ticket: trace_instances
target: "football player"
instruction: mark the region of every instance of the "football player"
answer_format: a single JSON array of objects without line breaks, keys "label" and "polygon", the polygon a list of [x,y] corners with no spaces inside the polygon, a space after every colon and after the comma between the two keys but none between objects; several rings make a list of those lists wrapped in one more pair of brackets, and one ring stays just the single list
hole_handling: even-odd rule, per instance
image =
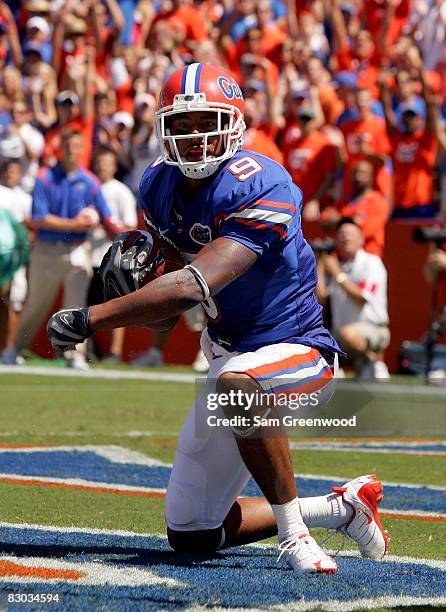
[{"label": "football player", "polygon": [[[195,63],[173,73],[161,92],[156,117],[162,156],[147,169],[140,183],[139,200],[148,221],[175,244],[191,264],[157,278],[133,293],[87,309],[63,310],[52,317],[47,328],[53,347],[67,349],[98,330],[141,324],[167,329],[180,314],[200,303],[207,313],[208,325],[202,337],[202,348],[211,365],[206,391],[228,394],[242,390],[247,396],[289,390],[291,380],[296,389],[315,380],[326,399],[332,394],[339,347],[323,325],[321,310],[315,297],[316,272],[314,255],[301,232],[302,194],[283,167],[265,156],[241,149],[244,128],[242,92],[232,76],[218,67]],[[298,498],[287,437],[282,430],[271,436],[267,425],[237,429],[230,436],[224,427],[200,427],[207,414],[203,398],[197,399],[180,434],[166,500],[166,519],[169,542],[175,550],[193,553],[208,553],[222,548],[252,542],[278,533],[280,556],[299,573],[335,573],[336,561],[326,554],[309,534],[308,528],[319,526],[340,530],[355,539],[364,557],[379,559],[385,555],[388,540],[379,520],[378,504],[382,497],[382,485],[374,475],[359,477],[323,497]],[[252,474],[265,497],[238,499]],[[242,400],[238,411],[246,413]]]}]

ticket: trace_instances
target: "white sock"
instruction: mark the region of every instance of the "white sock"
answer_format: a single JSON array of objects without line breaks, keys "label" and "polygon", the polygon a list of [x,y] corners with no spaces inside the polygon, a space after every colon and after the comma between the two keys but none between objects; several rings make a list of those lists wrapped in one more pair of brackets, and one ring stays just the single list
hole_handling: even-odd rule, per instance
[{"label": "white sock", "polygon": [[343,501],[342,495],[334,493],[325,496],[302,498],[299,499],[299,503],[302,519],[309,528],[320,527],[335,529],[349,522],[353,515],[353,511],[351,507]]},{"label": "white sock", "polygon": [[279,542],[281,542],[293,537],[299,536],[303,534],[308,534],[308,529],[303,520],[300,509],[299,500],[297,497],[289,502],[279,505],[272,504],[271,506],[277,523]]}]

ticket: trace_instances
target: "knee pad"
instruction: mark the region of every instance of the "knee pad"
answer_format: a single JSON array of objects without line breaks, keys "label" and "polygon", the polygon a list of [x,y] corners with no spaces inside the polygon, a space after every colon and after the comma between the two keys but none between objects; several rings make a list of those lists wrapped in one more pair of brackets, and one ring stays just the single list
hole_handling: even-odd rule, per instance
[{"label": "knee pad", "polygon": [[186,553],[194,555],[208,555],[216,552],[224,544],[224,530],[222,525],[219,528],[210,530],[192,531],[178,531],[167,528],[167,534],[169,545],[177,552],[182,553]]}]

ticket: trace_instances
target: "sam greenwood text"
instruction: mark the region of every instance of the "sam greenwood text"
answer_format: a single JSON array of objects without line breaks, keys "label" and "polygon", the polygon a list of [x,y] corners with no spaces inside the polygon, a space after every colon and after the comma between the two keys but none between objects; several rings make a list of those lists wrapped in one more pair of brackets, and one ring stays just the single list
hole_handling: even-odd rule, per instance
[{"label": "sam greenwood text", "polygon": [[211,415],[207,417],[207,424],[211,427],[229,427],[233,428],[262,427],[278,427],[282,426],[289,427],[349,427],[356,427],[356,416],[341,419],[337,418],[310,418],[294,417],[291,415],[285,415],[281,418],[269,418],[257,416],[250,417],[237,415],[229,418],[219,417],[215,415]]}]

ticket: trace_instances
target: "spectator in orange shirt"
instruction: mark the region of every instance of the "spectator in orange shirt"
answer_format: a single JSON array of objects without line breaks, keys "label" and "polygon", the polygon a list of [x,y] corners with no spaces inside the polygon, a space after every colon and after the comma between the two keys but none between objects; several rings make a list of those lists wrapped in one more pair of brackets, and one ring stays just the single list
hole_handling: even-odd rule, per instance
[{"label": "spectator in orange shirt", "polygon": [[184,27],[186,48],[193,49],[197,43],[207,39],[209,34],[208,30],[207,23],[202,14],[190,3],[186,0],[173,0],[173,7],[170,9],[170,3],[166,3],[167,11],[162,9],[155,17],[150,28],[152,28],[160,21],[170,22],[174,24],[181,22]]},{"label": "spectator in orange shirt", "polygon": [[260,0],[256,6],[257,26],[261,34],[261,47],[263,55],[280,67],[281,59],[281,50],[283,42],[287,39],[287,33],[280,29],[275,21],[272,6],[270,0]]},{"label": "spectator in orange shirt", "polygon": [[316,56],[312,56],[306,63],[306,71],[310,86],[318,88],[319,101],[324,115],[325,123],[331,125],[335,125],[339,117],[344,109],[344,105],[331,83],[331,75],[324,66],[322,60]]},{"label": "spectator in orange shirt", "polygon": [[411,11],[411,0],[393,0],[389,2],[383,2],[383,0],[367,0],[363,5],[363,9],[368,28],[375,40],[378,40],[387,30],[388,42],[389,45],[393,44],[398,38],[407,22]]},{"label": "spectator in orange shirt", "polygon": [[336,208],[330,207],[323,211],[321,218],[322,226],[328,229],[334,229],[342,218],[352,218],[356,224],[361,228],[364,240],[364,250],[382,258],[384,250],[385,234],[385,228],[389,213],[389,204],[379,191],[373,189],[374,179],[374,169],[373,164],[365,160],[359,160],[352,168],[351,178],[352,188],[352,198],[347,202],[341,202]]},{"label": "spectator in orange shirt", "polygon": [[331,0],[331,19],[333,34],[333,45],[336,63],[336,69],[340,71],[354,71],[358,76],[358,87],[369,89],[372,95],[376,100],[379,96],[379,90],[377,84],[379,72],[379,68],[384,50],[386,49],[386,29],[379,40],[379,49],[375,43],[370,32],[364,29],[360,29],[350,41],[342,13],[337,0]]},{"label": "spectator in orange shirt", "polygon": [[276,161],[283,165],[283,154],[277,146],[270,134],[261,127],[261,117],[262,111],[258,100],[252,97],[245,98],[245,109],[244,116],[246,127],[244,135],[244,141],[243,148],[262,154]]},{"label": "spectator in orange shirt", "polygon": [[352,194],[352,169],[359,160],[367,160],[373,164],[374,176],[374,189],[379,190],[390,202],[391,192],[391,178],[388,166],[386,167],[390,151],[390,143],[387,135],[385,121],[372,112],[373,99],[368,89],[359,89],[355,94],[355,102],[358,118],[348,120],[342,123],[340,127],[345,139],[347,159],[347,164],[345,169],[343,189],[343,197],[349,199]]},{"label": "spectator in orange shirt", "polygon": [[[254,78],[264,80],[264,65],[265,55],[262,44],[263,38],[261,31],[256,26],[247,30],[243,37],[236,46],[227,39],[225,46],[225,58],[232,71],[239,77],[239,81],[242,86],[250,78]],[[276,89],[279,74],[279,70],[275,63],[268,61],[266,71],[274,89]]]},{"label": "spectator in orange shirt", "polygon": [[297,186],[303,191],[304,199],[303,218],[309,221],[318,219],[320,215],[321,201],[330,189],[333,183],[340,164],[340,159],[336,148],[322,131],[317,128],[318,120],[314,101],[305,100],[300,106],[297,112],[297,117],[301,130],[301,136],[285,147],[285,167],[290,173]]},{"label": "spectator in orange shirt", "polygon": [[433,203],[433,172],[435,164],[438,146],[439,121],[438,112],[432,95],[428,87],[422,67],[421,58],[419,58],[418,68],[421,81],[423,85],[423,94],[426,104],[426,118],[424,127],[419,107],[412,104],[404,104],[400,106],[402,128],[398,129],[398,124],[392,111],[390,93],[387,85],[389,78],[387,71],[382,70],[380,78],[381,96],[386,118],[387,128],[390,135],[392,158],[394,169],[394,203],[393,218],[430,218],[435,216],[436,209]]},{"label": "spectator in orange shirt", "polygon": [[83,132],[83,149],[80,162],[86,168],[90,167],[92,152],[94,124],[94,100],[93,89],[95,49],[91,47],[85,47],[86,63],[80,79],[76,84],[79,89],[79,95],[75,91],[67,90],[60,92],[56,98],[57,122],[45,135],[45,147],[43,159],[46,165],[53,165],[61,158],[61,133],[67,129]]}]

